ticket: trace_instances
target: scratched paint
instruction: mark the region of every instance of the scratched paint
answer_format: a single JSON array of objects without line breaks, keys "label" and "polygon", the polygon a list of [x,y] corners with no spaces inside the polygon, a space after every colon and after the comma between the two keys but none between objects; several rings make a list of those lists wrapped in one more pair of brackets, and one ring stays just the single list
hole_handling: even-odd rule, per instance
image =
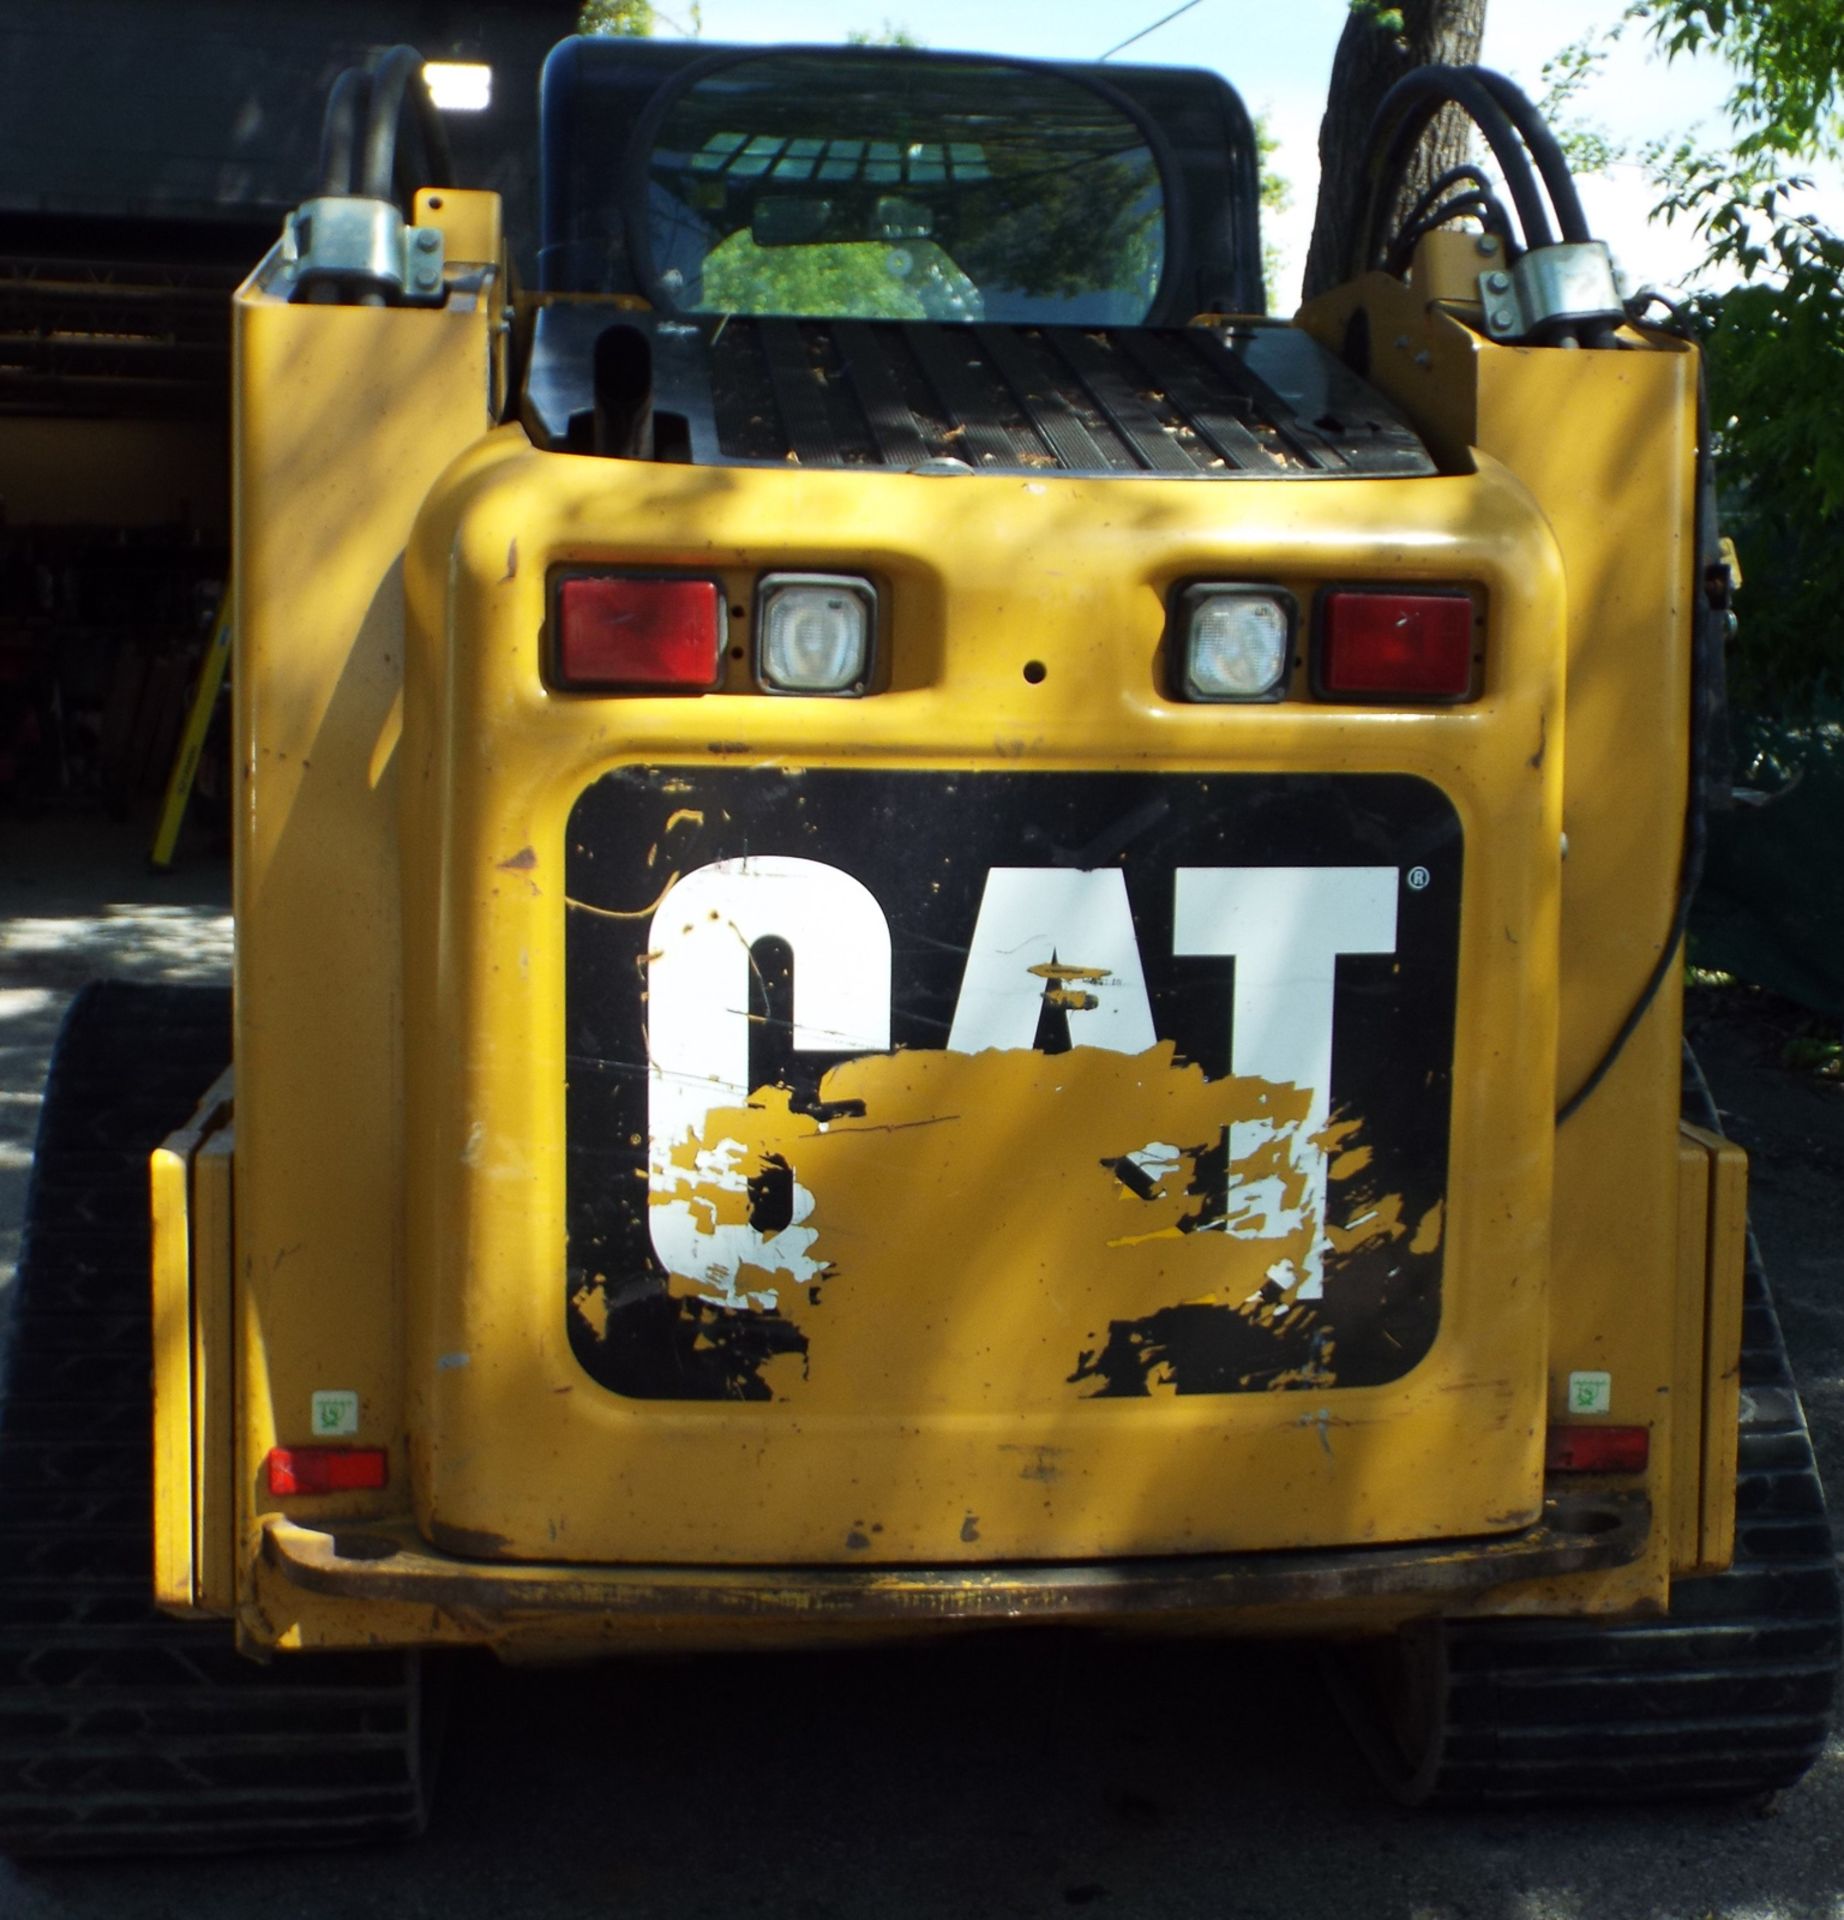
[{"label": "scratched paint", "polygon": [[[1025,1409],[1152,1393],[1320,1392],[1398,1378],[1426,1353],[1438,1329],[1459,845],[1450,807],[1418,780],[999,775],[964,778],[734,769],[631,769],[584,793],[568,844],[571,1258],[565,1308],[573,1351],[595,1380],[639,1398],[783,1400],[809,1410]],[[1323,933],[1314,952],[1250,949],[1246,926],[1278,911]],[[1433,880],[1397,905],[1398,840]],[[1311,1046],[1286,1039],[1304,1004],[1325,1029]],[[673,885],[646,858],[671,833]],[[1243,1058],[1295,1066],[1298,1075],[1243,1070]]]}]

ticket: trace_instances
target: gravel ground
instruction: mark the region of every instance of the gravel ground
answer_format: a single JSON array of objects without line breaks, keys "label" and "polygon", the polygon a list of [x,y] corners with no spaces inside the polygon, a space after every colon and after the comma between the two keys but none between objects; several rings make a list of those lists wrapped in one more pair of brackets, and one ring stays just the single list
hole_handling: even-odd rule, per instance
[{"label": "gravel ground", "polygon": [[[857,1917],[1048,1915],[1078,1909],[1119,1916],[1367,1916],[1390,1920],[1844,1920],[1844,1748],[1836,1740],[1803,1787],[1765,1811],[1521,1814],[1462,1819],[1405,1814],[1381,1802],[1337,1721],[1310,1655],[1294,1647],[1152,1645],[1038,1635],[881,1653],[624,1664],[585,1672],[531,1673],[466,1662],[455,1671],[444,1780],[430,1837],[419,1848],[241,1861],[21,1870],[0,1863],[0,1920],[184,1920],[543,1915]],[[155,883],[117,846],[70,828],[49,861],[42,834],[0,849],[0,1233],[16,1223],[41,1064],[67,993],[92,971],[171,979],[223,978],[229,939],[222,871],[194,866]],[[1779,1065],[1792,1023],[1775,1002],[1733,990],[1696,997],[1698,1041],[1731,1132],[1755,1155],[1756,1218],[1832,1485],[1844,1489],[1844,1086]]]}]

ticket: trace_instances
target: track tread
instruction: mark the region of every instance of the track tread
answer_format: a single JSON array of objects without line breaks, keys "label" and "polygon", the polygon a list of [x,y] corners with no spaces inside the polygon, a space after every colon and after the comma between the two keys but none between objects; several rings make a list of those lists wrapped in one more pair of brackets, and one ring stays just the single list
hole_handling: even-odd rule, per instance
[{"label": "track tread", "polygon": [[[1765,1276],[1752,1249],[1748,1267],[1735,1561],[1727,1572],[1675,1582],[1669,1617],[1599,1628],[1585,1622],[1458,1621],[1443,1626],[1446,1685],[1438,1759],[1414,1796],[1425,1805],[1466,1806],[1569,1801],[1730,1799],[1763,1796],[1797,1783],[1822,1750],[1830,1727],[1841,1645],[1839,1585],[1817,1468]],[[1750,1417],[1751,1404],[1776,1417]]]},{"label": "track tread", "polygon": [[227,1625],[170,1619],[151,1604],[148,1151],[182,1123],[229,1054],[228,993],[207,989],[103,984],[78,995],[58,1040],[41,1120],[20,1265],[0,1354],[0,1850],[22,1856],[186,1853],[367,1842],[417,1833],[427,1813],[419,1671],[413,1656],[328,1655],[258,1666],[236,1654]]}]

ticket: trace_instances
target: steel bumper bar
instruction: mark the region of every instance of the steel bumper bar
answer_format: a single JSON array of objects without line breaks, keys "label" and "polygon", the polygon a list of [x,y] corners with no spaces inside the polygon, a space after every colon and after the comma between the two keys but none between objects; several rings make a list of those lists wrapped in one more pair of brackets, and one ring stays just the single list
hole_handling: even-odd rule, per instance
[{"label": "steel bumper bar", "polygon": [[535,1616],[692,1622],[822,1618],[844,1624],[1115,1620],[1132,1617],[1219,1614],[1360,1600],[1459,1598],[1511,1583],[1630,1564],[1643,1550],[1652,1520],[1645,1496],[1571,1490],[1547,1498],[1538,1524],[1513,1534],[1412,1545],[1134,1559],[1090,1563],[895,1567],[796,1567],[578,1566],[469,1560],[437,1552],[410,1529],[355,1524],[323,1529],[276,1517],[266,1522],[263,1551],[266,1563],[292,1585],[329,1598],[421,1604],[489,1617]]}]

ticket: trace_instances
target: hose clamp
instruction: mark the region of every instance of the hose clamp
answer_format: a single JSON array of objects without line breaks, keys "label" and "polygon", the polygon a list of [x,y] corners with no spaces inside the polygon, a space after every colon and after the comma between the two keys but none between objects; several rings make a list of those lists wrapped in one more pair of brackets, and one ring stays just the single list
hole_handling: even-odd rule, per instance
[{"label": "hose clamp", "polygon": [[388,304],[440,305],[444,298],[444,236],[438,228],[408,226],[394,202],[359,196],[323,196],[305,202],[289,216],[283,232],[281,288],[290,300],[300,300],[311,286],[332,284],[350,298],[352,289],[382,294]]},{"label": "hose clamp", "polygon": [[1625,317],[1610,252],[1603,241],[1553,244],[1528,251],[1511,266],[1495,268],[1478,276],[1487,334],[1498,341],[1524,341],[1554,328],[1598,322],[1617,324]]}]

